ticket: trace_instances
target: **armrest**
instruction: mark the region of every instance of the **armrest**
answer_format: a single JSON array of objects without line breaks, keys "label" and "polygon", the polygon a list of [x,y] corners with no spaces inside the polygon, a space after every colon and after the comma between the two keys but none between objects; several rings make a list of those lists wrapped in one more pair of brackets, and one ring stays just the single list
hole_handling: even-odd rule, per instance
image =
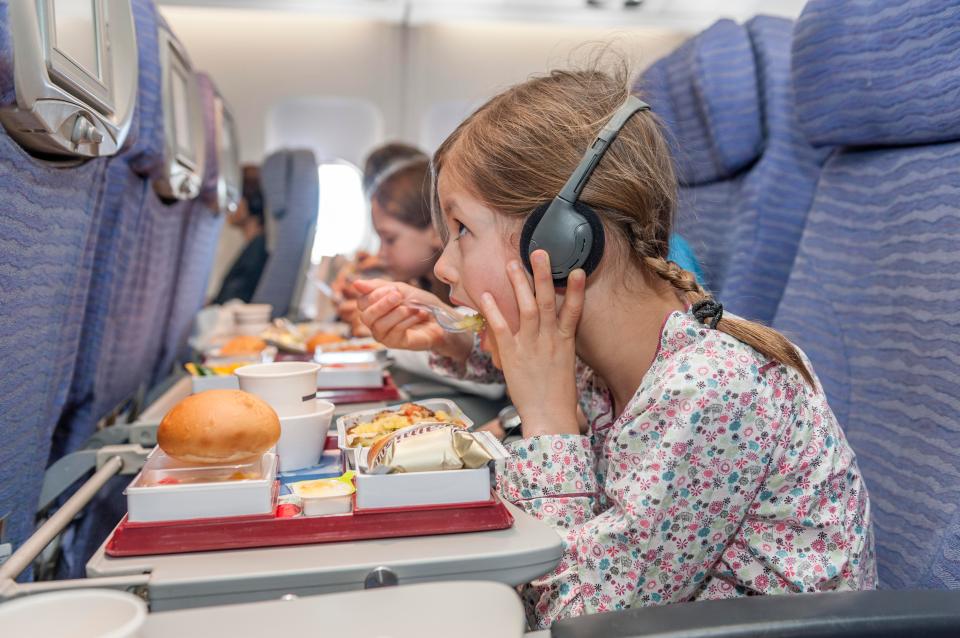
[{"label": "armrest", "polygon": [[880,591],[846,592],[751,597],[726,600],[683,603],[657,607],[648,607],[582,616],[557,622],[551,629],[552,638],[582,638],[600,636],[611,638],[743,638],[758,636],[776,636],[780,638],[841,638],[876,638],[915,635],[930,637],[960,636],[960,591],[926,590],[900,591]]}]

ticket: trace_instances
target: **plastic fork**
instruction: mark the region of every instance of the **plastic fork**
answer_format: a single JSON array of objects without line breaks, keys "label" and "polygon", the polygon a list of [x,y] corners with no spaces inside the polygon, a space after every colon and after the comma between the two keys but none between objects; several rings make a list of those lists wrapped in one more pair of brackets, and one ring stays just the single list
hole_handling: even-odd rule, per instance
[{"label": "plastic fork", "polygon": [[447,332],[456,333],[470,332],[470,328],[466,327],[464,324],[465,317],[446,308],[439,306],[413,301],[407,301],[406,304],[412,307],[423,309],[431,312],[439,325]]}]

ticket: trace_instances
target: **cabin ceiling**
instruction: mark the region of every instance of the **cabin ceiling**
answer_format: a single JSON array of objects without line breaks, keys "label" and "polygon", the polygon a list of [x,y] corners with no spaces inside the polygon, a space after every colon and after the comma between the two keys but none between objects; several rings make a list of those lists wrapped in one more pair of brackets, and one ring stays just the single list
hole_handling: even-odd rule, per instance
[{"label": "cabin ceiling", "polygon": [[741,21],[758,14],[797,17],[806,0],[727,0],[721,3],[714,0],[158,0],[161,5],[300,11],[310,11],[337,17],[350,17],[412,25],[451,22],[512,22],[594,27],[633,27],[646,26],[696,32],[723,17]]}]

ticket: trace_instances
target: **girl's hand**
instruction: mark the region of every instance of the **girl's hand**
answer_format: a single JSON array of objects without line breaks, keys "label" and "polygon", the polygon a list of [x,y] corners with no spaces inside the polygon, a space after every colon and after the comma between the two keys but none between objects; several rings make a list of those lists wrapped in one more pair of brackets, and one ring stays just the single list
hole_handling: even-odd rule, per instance
[{"label": "girl's hand", "polygon": [[524,437],[552,434],[580,434],[577,412],[575,334],[584,304],[585,274],[580,268],[569,276],[563,304],[558,313],[548,253],[539,249],[530,256],[534,275],[535,297],[519,261],[508,263],[508,273],[515,295],[520,316],[520,326],[516,333],[512,332],[490,292],[482,295],[481,308],[496,341],[499,358],[511,398],[521,417]]},{"label": "girl's hand", "polygon": [[460,361],[466,360],[472,348],[473,340],[471,335],[446,333],[437,323],[430,312],[404,304],[411,301],[434,305],[444,305],[435,295],[407,284],[375,279],[354,281],[354,286],[361,294],[358,300],[361,321],[368,327],[376,340],[391,348],[414,350],[430,350]]}]

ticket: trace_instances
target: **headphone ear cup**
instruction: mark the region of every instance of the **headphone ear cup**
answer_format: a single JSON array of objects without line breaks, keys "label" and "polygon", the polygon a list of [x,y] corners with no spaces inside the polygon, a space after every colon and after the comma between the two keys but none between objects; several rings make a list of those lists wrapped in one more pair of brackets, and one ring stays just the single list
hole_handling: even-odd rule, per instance
[{"label": "headphone ear cup", "polygon": [[[590,250],[584,263],[581,267],[588,276],[598,267],[604,251],[605,241],[604,229],[599,217],[591,207],[581,201],[573,203],[573,209],[588,222],[591,228],[593,237]],[[534,232],[552,202],[545,202],[534,210],[525,221],[521,232],[520,243],[520,256],[525,267],[532,275],[532,266],[530,262],[530,246]],[[555,284],[559,286],[565,286],[567,277],[555,280]]]},{"label": "headphone ear cup", "polygon": [[591,228],[593,237],[589,253],[585,262],[581,267],[588,276],[594,272],[598,266],[602,258],[605,246],[605,234],[603,226],[599,216],[590,206],[583,202],[578,200],[574,205],[574,209],[587,220]]},{"label": "headphone ear cup", "polygon": [[530,245],[533,234],[546,212],[551,202],[548,201],[537,207],[528,217],[525,221],[521,233],[519,250],[522,261],[527,271],[532,274],[532,265],[530,261]]}]

